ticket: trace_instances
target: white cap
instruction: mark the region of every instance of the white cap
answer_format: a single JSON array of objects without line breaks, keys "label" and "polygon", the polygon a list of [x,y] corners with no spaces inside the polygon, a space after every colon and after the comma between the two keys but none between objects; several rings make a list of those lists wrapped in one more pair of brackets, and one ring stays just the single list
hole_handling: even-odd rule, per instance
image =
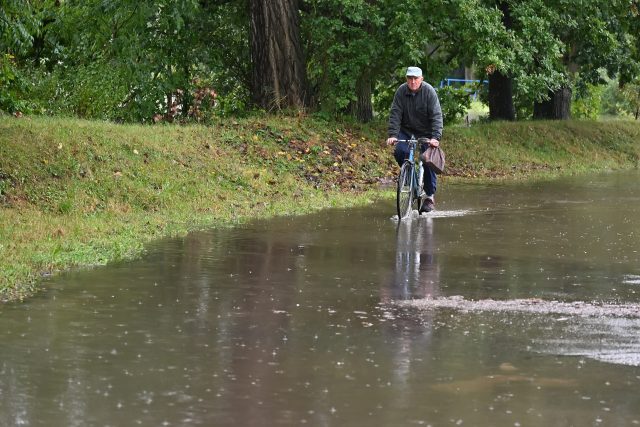
[{"label": "white cap", "polygon": [[421,77],[422,75],[422,71],[419,67],[411,66],[407,68],[406,75],[408,77]]}]

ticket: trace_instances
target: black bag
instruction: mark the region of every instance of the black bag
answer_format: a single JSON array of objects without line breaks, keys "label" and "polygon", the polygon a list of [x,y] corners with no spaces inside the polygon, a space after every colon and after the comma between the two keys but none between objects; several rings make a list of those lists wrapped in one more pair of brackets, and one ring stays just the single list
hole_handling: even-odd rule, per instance
[{"label": "black bag", "polygon": [[439,147],[429,146],[422,156],[422,159],[429,168],[433,170],[436,174],[440,174],[444,171],[445,165],[445,155],[443,150]]}]

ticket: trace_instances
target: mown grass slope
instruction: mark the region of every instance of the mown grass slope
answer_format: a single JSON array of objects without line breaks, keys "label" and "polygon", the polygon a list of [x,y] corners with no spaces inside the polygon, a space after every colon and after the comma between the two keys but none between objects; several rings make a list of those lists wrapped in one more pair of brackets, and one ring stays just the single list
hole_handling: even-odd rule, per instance
[{"label": "mown grass slope", "polygon": [[[366,203],[376,197],[392,195],[387,189],[397,170],[391,155],[392,149],[384,145],[386,127],[382,122],[367,126],[318,120],[306,117],[256,117],[224,121],[210,126],[139,126],[54,118],[16,118],[4,116],[0,118],[0,300],[20,300],[36,291],[39,276],[78,266],[90,266],[138,256],[148,241],[161,237],[182,234],[198,228],[230,225],[257,216],[299,214],[332,206],[347,206]],[[459,179],[516,179],[543,174],[565,174],[607,169],[637,168],[640,155],[640,125],[636,122],[567,122],[503,123],[447,128],[442,142],[448,158],[446,183]]]}]

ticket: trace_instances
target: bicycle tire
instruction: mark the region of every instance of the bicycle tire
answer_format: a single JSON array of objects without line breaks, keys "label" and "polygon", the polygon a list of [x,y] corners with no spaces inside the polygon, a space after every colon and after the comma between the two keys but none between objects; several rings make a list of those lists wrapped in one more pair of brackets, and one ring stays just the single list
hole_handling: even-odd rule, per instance
[{"label": "bicycle tire", "polygon": [[415,191],[414,186],[415,184],[413,178],[413,165],[407,160],[402,166],[398,176],[397,189],[397,199],[396,201],[398,218],[402,219],[411,213]]}]

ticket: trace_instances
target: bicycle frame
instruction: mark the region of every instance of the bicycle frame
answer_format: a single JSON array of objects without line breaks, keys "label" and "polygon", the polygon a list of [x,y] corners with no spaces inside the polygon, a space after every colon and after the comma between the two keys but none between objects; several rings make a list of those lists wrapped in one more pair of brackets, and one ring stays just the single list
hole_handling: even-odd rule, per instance
[{"label": "bicycle frame", "polygon": [[421,184],[424,172],[422,162],[416,154],[416,149],[418,141],[413,136],[408,140],[399,140],[396,142],[404,142],[408,143],[409,149],[409,155],[402,165],[398,176],[397,199],[397,211],[399,219],[405,218],[412,210],[414,203],[417,205],[416,207],[419,211],[421,202],[420,194]]}]

